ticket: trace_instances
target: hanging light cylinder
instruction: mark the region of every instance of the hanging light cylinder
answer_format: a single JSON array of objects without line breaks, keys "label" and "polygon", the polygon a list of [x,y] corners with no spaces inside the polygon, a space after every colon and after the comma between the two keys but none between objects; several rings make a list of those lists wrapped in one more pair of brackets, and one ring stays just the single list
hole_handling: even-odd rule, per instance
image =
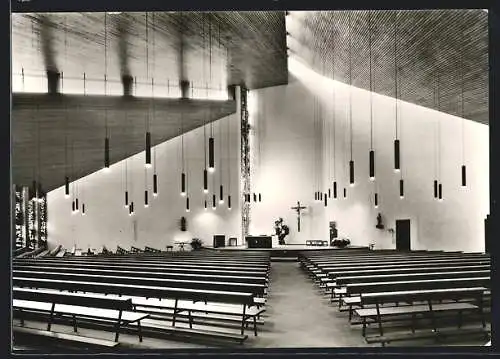
[{"label": "hanging light cylinder", "polygon": [[399,139],[395,139],[397,140],[394,140],[394,170],[395,172],[399,172],[400,170],[400,143]]},{"label": "hanging light cylinder", "polygon": [[73,199],[72,204],[72,212],[74,215],[75,211],[75,202]]},{"label": "hanging light cylinder", "polygon": [[374,207],[377,208],[378,208],[378,193],[375,193],[374,196]]},{"label": "hanging light cylinder", "polygon": [[215,210],[216,208],[216,196],[217,195],[213,194],[212,199],[212,209]]},{"label": "hanging light cylinder", "polygon": [[186,212],[190,212],[189,199],[189,197],[186,197]]},{"label": "hanging light cylinder", "polygon": [[75,212],[78,213],[79,211],[79,202],[77,197],[75,200]]},{"label": "hanging light cylinder", "polygon": [[147,207],[149,206],[148,195],[148,190],[145,190],[144,193],[144,207],[148,208]]},{"label": "hanging light cylinder", "polygon": [[262,199],[261,194],[260,192],[258,195],[258,200],[260,203]]},{"label": "hanging light cylinder", "polygon": [[86,215],[85,210],[85,205],[83,202],[82,207],[82,214],[83,216]]},{"label": "hanging light cylinder", "polygon": [[219,204],[223,204],[224,202],[223,189],[223,185],[220,185],[220,191]]},{"label": "hanging light cylinder", "polygon": [[134,213],[134,204],[135,203],[131,202],[130,207],[130,211],[131,215],[134,215],[135,211]]},{"label": "hanging light cylinder", "polygon": [[187,174],[183,173],[181,175],[181,196],[185,196],[186,194],[186,175]]},{"label": "hanging light cylinder", "polygon": [[148,132],[146,132],[146,142],[145,161],[145,167],[149,168],[152,166],[151,159],[151,134],[148,130]]},{"label": "hanging light cylinder", "polygon": [[323,197],[324,199],[324,206],[327,207],[327,195],[325,192]]},{"label": "hanging light cylinder", "polygon": [[370,180],[373,181],[375,180],[375,157],[374,150],[370,150],[369,155],[369,172]]},{"label": "hanging light cylinder", "polygon": [[208,193],[208,173],[207,169],[204,169],[204,175],[203,179],[204,183],[203,191],[204,193]]},{"label": "hanging light cylinder", "polygon": [[154,174],[153,177],[153,195],[155,198],[158,194],[158,189],[157,174]]},{"label": "hanging light cylinder", "polygon": [[70,193],[69,178],[67,175],[65,178],[65,198],[69,198],[70,197]]},{"label": "hanging light cylinder", "polygon": [[209,170],[210,172],[214,172],[215,171],[214,160],[214,139],[215,138],[211,137],[209,139]]},{"label": "hanging light cylinder", "polygon": [[335,180],[333,183],[333,195],[334,199],[337,199],[337,183]]},{"label": "hanging light cylinder", "polygon": [[257,197],[256,193],[253,193],[253,198],[254,202],[257,202]]},{"label": "hanging light cylinder", "polygon": [[354,162],[355,161],[351,160],[349,162],[349,183],[351,187],[354,186],[355,182],[354,177]]},{"label": "hanging light cylinder", "polygon": [[462,187],[466,187],[466,167],[467,166],[463,165],[462,164],[461,171]]},{"label": "hanging light cylinder", "polygon": [[128,191],[125,191],[125,208],[129,207],[129,195]]},{"label": "hanging light cylinder", "polygon": [[442,185],[443,184],[439,183],[438,190],[439,196],[438,194],[439,201],[442,201],[443,200]]},{"label": "hanging light cylinder", "polygon": [[343,190],[343,194],[344,198],[347,198],[347,190],[345,187]]},{"label": "hanging light cylinder", "polygon": [[437,199],[438,197],[438,181],[436,180],[434,180],[434,198]]},{"label": "hanging light cylinder", "polygon": [[228,198],[228,210],[231,210],[231,195],[229,195]]},{"label": "hanging light cylinder", "polygon": [[105,159],[104,157],[105,166],[104,164],[105,171],[109,171],[110,164],[109,153],[109,137],[106,137],[105,140]]},{"label": "hanging light cylinder", "polygon": [[404,180],[402,179],[401,178],[399,182],[399,186],[400,198],[403,199],[404,197]]}]

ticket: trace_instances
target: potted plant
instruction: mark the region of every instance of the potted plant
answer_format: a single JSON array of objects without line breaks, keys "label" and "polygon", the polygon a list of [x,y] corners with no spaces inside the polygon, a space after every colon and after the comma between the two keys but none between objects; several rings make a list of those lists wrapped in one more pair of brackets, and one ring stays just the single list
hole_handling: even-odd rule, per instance
[{"label": "potted plant", "polygon": [[200,250],[202,247],[202,241],[198,238],[193,238],[190,244],[191,244],[192,250]]}]

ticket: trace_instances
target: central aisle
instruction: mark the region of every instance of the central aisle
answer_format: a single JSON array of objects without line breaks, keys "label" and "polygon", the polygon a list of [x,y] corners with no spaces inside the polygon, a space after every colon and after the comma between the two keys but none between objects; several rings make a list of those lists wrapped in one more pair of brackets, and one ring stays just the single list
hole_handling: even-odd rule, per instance
[{"label": "central aisle", "polygon": [[255,341],[255,347],[276,347],[280,348],[291,347],[345,347],[372,346],[366,344],[362,338],[361,331],[351,327],[348,321],[347,313],[338,311],[335,304],[329,304],[329,299],[318,290],[302,271],[298,262],[273,262],[270,275],[270,291],[266,307],[265,323],[262,333]]}]

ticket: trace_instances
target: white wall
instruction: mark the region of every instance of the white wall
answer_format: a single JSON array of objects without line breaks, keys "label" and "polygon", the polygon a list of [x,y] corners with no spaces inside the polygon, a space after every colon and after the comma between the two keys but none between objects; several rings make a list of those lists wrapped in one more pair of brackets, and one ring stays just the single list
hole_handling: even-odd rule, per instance
[{"label": "white wall", "polygon": [[[99,171],[79,180],[80,203],[85,202],[87,215],[71,214],[71,199],[64,199],[64,186],[48,193],[49,226],[48,231],[49,245],[61,244],[70,250],[76,243],[77,248],[99,248],[103,245],[112,250],[118,245],[124,248],[149,246],[163,250],[176,239],[190,239],[197,236],[210,246],[214,234],[224,234],[228,237],[238,237],[241,244],[241,215],[239,199],[239,118],[237,112],[213,123],[215,142],[215,158],[216,172],[209,176],[209,209],[204,211],[203,176],[204,161],[203,142],[203,128],[199,128],[187,133],[184,140],[190,202],[190,213],[185,212],[185,198],[180,196],[181,151],[180,136],[156,146],[156,153],[159,194],[155,199],[152,195],[152,183],[153,169],[148,169],[149,193],[149,208],[144,208],[145,172],[144,174],[145,151],[128,159],[129,183],[129,198],[134,201],[135,215],[130,217],[124,206],[125,176],[124,161],[112,165],[109,173]],[[213,188],[212,177],[215,176],[215,193],[219,199],[220,171],[221,162],[224,188],[225,203],[215,210],[211,210]],[[229,166],[231,166],[231,183],[232,211],[227,210],[228,181],[227,139],[227,126],[229,126]],[[180,232],[179,221],[183,215],[187,220],[187,232]],[[222,163],[219,159],[219,144],[222,145]],[[207,124],[207,144],[211,128]],[[222,143],[220,143],[219,127],[222,132]]]},{"label": "white wall", "polygon": [[[353,157],[355,162],[356,187],[348,188],[348,198],[330,202],[326,210],[323,203],[314,203],[315,177],[319,175],[323,184],[322,189],[326,192],[333,179],[333,142],[332,107],[333,90],[335,86],[335,109],[337,141],[336,154],[336,166],[340,197],[347,180],[349,155],[348,110],[349,86],[324,78],[311,71],[295,59],[289,58],[290,81],[289,85],[252,91],[249,102],[250,120],[255,127],[253,131],[253,166],[252,181],[254,189],[263,193],[264,202],[252,205],[251,233],[272,233],[274,219],[281,217],[292,227],[288,243],[302,243],[311,238],[328,238],[328,221],[337,220],[340,236],[348,236],[353,244],[364,245],[374,242],[376,248],[395,248],[395,242],[387,228],[395,228],[395,219],[411,219],[411,249],[431,249],[477,251],[484,251],[484,219],[488,211],[488,126],[465,120],[465,154],[467,169],[467,189],[461,189],[461,119],[456,117],[408,103],[400,102],[400,129],[402,174],[405,180],[405,199],[399,199],[399,175],[393,172],[393,151],[395,108],[395,99],[373,94],[374,146],[376,153],[376,182],[369,181],[368,158],[370,139],[369,91],[352,88]],[[433,197],[434,163],[434,131],[437,121],[441,126],[441,180],[443,187],[444,202],[435,201]],[[325,126],[322,134],[315,133],[313,118],[313,95],[321,97]],[[299,200],[309,208],[302,218],[302,232],[297,234],[296,215],[290,208]],[[314,160],[314,147],[318,143],[322,148],[323,163],[319,167]],[[375,228],[376,216],[380,211],[387,229],[382,231]],[[379,209],[374,209],[372,197],[375,183],[378,187]]]}]

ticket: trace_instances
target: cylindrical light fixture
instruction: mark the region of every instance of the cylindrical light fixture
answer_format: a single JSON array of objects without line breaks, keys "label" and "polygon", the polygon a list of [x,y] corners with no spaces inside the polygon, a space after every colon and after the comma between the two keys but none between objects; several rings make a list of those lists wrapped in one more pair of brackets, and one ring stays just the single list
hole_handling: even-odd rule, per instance
[{"label": "cylindrical light fixture", "polygon": [[217,195],[213,194],[212,199],[212,209],[215,210],[216,208],[216,196]]},{"label": "cylindrical light fixture", "polygon": [[466,187],[466,166],[464,165],[463,164],[461,168],[462,172],[461,170],[462,180],[462,187]]},{"label": "cylindrical light fixture", "polygon": [[442,189],[442,185],[440,182],[439,185],[438,189],[439,195],[438,194],[439,201],[442,201],[443,199]]},{"label": "cylindrical light fixture", "polygon": [[65,198],[69,198],[70,197],[70,193],[69,178],[67,175],[65,178]]},{"label": "cylindrical light fixture", "polygon": [[347,198],[347,189],[345,188],[344,187],[343,192],[344,198]]},{"label": "cylindrical light fixture", "polygon": [[75,200],[75,212],[78,213],[79,211],[79,202],[77,197]]},{"label": "cylindrical light fixture", "polygon": [[129,216],[133,215],[132,214],[132,203],[131,203],[128,208],[129,210]]},{"label": "cylindrical light fixture", "polygon": [[134,213],[134,203],[132,202],[131,201],[130,208],[131,215],[134,215],[135,211]]},{"label": "cylindrical light fixture", "polygon": [[72,212],[74,215],[75,211],[75,200],[73,200],[72,203]]},{"label": "cylindrical light fixture", "polygon": [[220,191],[219,204],[223,204],[224,203],[223,190],[223,185],[220,185]]},{"label": "cylindrical light fixture", "polygon": [[86,215],[85,210],[85,205],[83,202],[82,207],[82,215]]},{"label": "cylindrical light fixture", "polygon": [[349,183],[351,187],[354,186],[355,183],[354,178],[354,162],[355,161],[351,160],[349,162]]},{"label": "cylindrical light fixture", "polygon": [[214,172],[215,171],[214,158],[214,139],[215,138],[211,137],[209,139],[209,170],[210,172]]},{"label": "cylindrical light fixture", "polygon": [[337,199],[337,183],[335,180],[333,183],[333,195],[334,199]]},{"label": "cylindrical light fixture", "polygon": [[148,197],[148,190],[145,190],[144,193],[144,207],[148,208],[147,207],[149,206]]},{"label": "cylindrical light fixture", "polygon": [[186,175],[187,174],[183,173],[181,175],[181,196],[185,196],[186,194]]},{"label": "cylindrical light fixture", "polygon": [[204,170],[204,175],[203,179],[204,183],[203,191],[204,193],[208,193],[208,172],[206,168]]},{"label": "cylindrical light fixture", "polygon": [[438,197],[438,181],[436,180],[434,180],[434,198],[437,199]]},{"label": "cylindrical light fixture", "polygon": [[261,194],[260,192],[258,195],[258,200],[260,203],[262,199]]},{"label": "cylindrical light fixture", "polygon": [[204,210],[207,210],[207,201],[205,198],[204,203]]},{"label": "cylindrical light fixture", "polygon": [[146,142],[145,161],[145,165],[148,169],[149,168],[152,166],[151,161],[151,134],[148,130],[148,132],[146,132]]},{"label": "cylindrical light fixture", "polygon": [[328,188],[328,198],[331,198],[331,190],[332,189]]},{"label": "cylindrical light fixture", "polygon": [[403,199],[404,197],[404,180],[402,179],[401,178],[399,182],[399,186],[400,198]]},{"label": "cylindrical light fixture", "polygon": [[369,155],[369,172],[370,180],[373,181],[375,180],[375,161],[374,150],[370,150]]},{"label": "cylindrical light fixture", "polygon": [[253,193],[253,198],[254,202],[257,202],[257,197],[256,193]]},{"label": "cylindrical light fixture", "polygon": [[400,143],[399,139],[395,139],[397,140],[394,140],[394,170],[395,172],[399,172],[400,170]]},{"label": "cylindrical light fixture", "polygon": [[378,193],[375,193],[374,196],[374,207],[377,208],[378,208]]},{"label": "cylindrical light fixture", "polygon": [[129,207],[129,200],[128,191],[125,191],[125,208]]},{"label": "cylindrical light fixture", "polygon": [[104,160],[105,164],[104,169],[105,167],[105,171],[109,171],[110,164],[109,155],[109,139],[107,136],[105,139],[105,156]]},{"label": "cylindrical light fixture", "polygon": [[155,198],[158,194],[158,187],[157,178],[157,174],[154,174],[153,177],[153,195]]},{"label": "cylindrical light fixture", "polygon": [[324,199],[324,206],[327,207],[327,195],[325,192],[323,197]]},{"label": "cylindrical light fixture", "polygon": [[323,201],[323,193],[321,192],[319,192],[319,194],[320,198],[319,196],[320,201]]},{"label": "cylindrical light fixture", "polygon": [[186,199],[186,212],[190,212],[189,200],[189,196],[187,196]]},{"label": "cylindrical light fixture", "polygon": [[231,210],[231,195],[229,195],[228,198],[228,210]]}]

